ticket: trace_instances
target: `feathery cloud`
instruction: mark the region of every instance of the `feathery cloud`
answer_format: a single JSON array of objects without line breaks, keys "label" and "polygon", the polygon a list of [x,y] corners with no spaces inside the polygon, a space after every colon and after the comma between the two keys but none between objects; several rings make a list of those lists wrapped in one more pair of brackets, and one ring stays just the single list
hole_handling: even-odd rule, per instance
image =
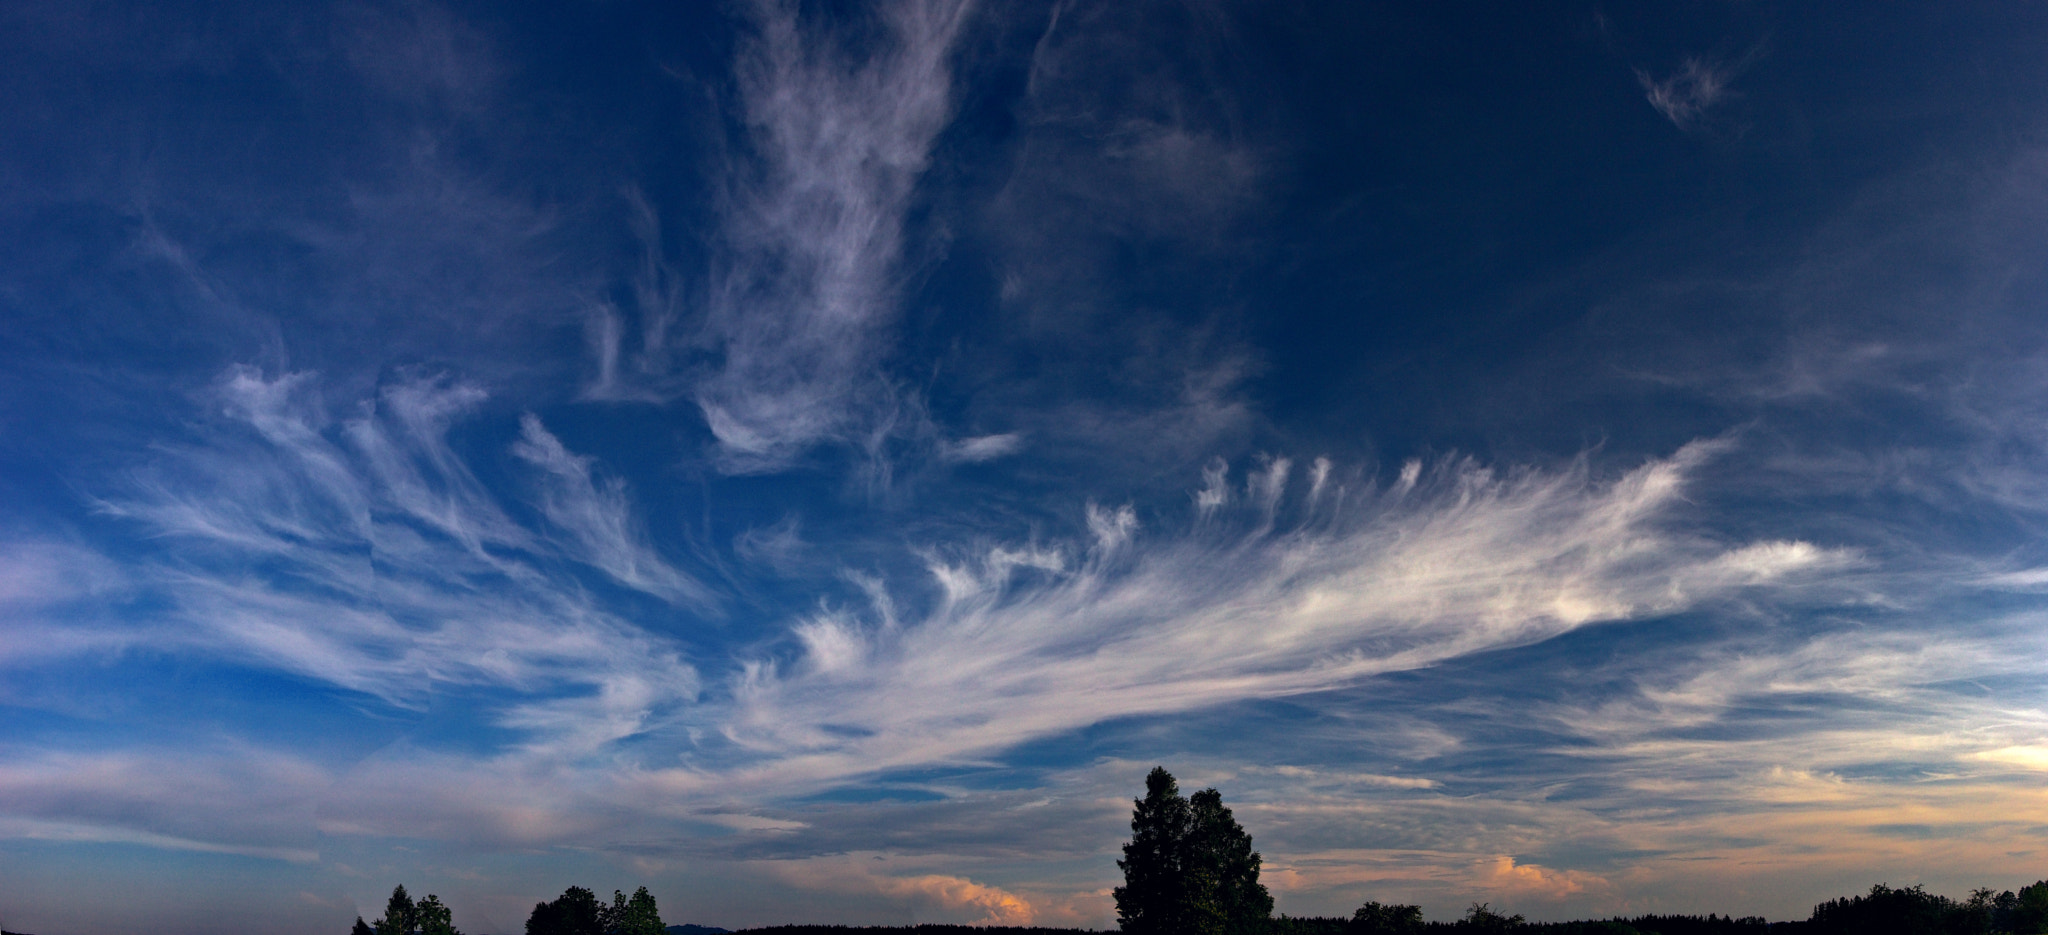
[{"label": "feathery cloud", "polygon": [[1739,68],[1731,65],[1697,57],[1688,57],[1678,70],[1661,79],[1654,78],[1648,71],[1637,69],[1636,76],[1651,106],[1680,129],[1689,131],[1699,126],[1707,113],[1730,94],[1729,85]]},{"label": "feathery cloud", "polygon": [[1286,492],[1286,463],[1276,458],[1250,477],[1251,502],[1235,513],[1221,513],[1227,465],[1206,468],[1201,515],[1250,523],[1231,529],[1200,524],[1175,537],[1125,542],[1136,527],[1096,508],[1090,519],[1099,547],[1072,553],[1055,546],[995,547],[975,557],[930,562],[934,593],[922,618],[896,626],[857,626],[842,614],[799,626],[807,665],[791,668],[766,659],[749,664],[734,684],[725,735],[775,766],[742,769],[723,780],[701,774],[669,776],[682,789],[768,782],[794,791],[897,768],[967,760],[1113,717],[1173,712],[1247,699],[1313,692],[1488,649],[1528,644],[1590,623],[1672,613],[1754,586],[1789,583],[1854,562],[1854,556],[1798,543],[1722,544],[1667,529],[1660,517],[1717,443],[1697,443],[1612,482],[1596,482],[1582,465],[1555,474],[1529,471],[1503,476],[1467,461],[1444,462],[1414,490],[1357,491],[1342,510],[1320,510],[1279,531],[1270,526]]},{"label": "feathery cloud", "polygon": [[738,64],[745,116],[760,166],[754,178],[733,195],[727,218],[734,247],[720,262],[705,335],[722,360],[692,392],[719,444],[724,469],[741,473],[777,470],[811,444],[860,433],[863,405],[888,405],[881,365],[887,355],[886,330],[893,324],[905,212],[935,138],[952,114],[950,49],[972,6],[963,0],[904,0],[877,9],[881,34],[873,48],[853,52],[827,32],[800,20],[796,3],[761,0],[752,6],[756,31]]}]

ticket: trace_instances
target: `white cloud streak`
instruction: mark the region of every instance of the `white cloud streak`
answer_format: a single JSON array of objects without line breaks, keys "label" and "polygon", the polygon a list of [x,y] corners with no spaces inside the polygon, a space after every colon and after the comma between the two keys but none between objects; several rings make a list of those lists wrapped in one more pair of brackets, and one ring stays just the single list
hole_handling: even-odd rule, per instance
[{"label": "white cloud streak", "polygon": [[[1021,742],[1116,717],[1166,713],[1244,699],[1318,691],[1384,672],[1421,667],[1460,655],[1541,640],[1586,624],[1678,611],[1750,586],[1786,583],[1853,563],[1854,556],[1798,543],[1759,543],[1732,548],[1669,530],[1660,519],[1717,443],[1697,443],[1607,484],[1593,480],[1585,467],[1502,476],[1466,461],[1442,463],[1414,490],[1354,496],[1352,512],[1276,532],[1268,525],[1283,506],[1287,465],[1277,458],[1252,476],[1251,531],[1230,533],[1206,523],[1180,538],[1134,542],[1135,519],[1095,508],[1088,518],[1098,546],[1075,557],[1053,547],[995,548],[965,561],[932,560],[929,571],[939,590],[924,618],[898,626],[853,628],[844,617],[803,625],[807,664],[791,669],[765,660],[749,666],[734,687],[727,736],[775,762],[773,769],[732,774],[732,782],[807,786],[904,766],[972,760]],[[1198,510],[1220,523],[1227,468],[1217,464],[1203,473],[1218,502],[1198,499]],[[700,789],[708,777],[672,773],[663,781]]]},{"label": "white cloud streak", "polygon": [[1646,71],[1638,69],[1636,75],[1650,105],[1680,129],[1689,131],[1699,126],[1706,114],[1729,94],[1729,85],[1737,69],[1731,66],[1696,57],[1686,59],[1681,68],[1660,80],[1654,78]]},{"label": "white cloud streak", "polygon": [[521,419],[522,435],[513,452],[546,474],[540,506],[548,520],[572,539],[577,554],[623,585],[672,601],[707,608],[716,604],[711,592],[697,580],[673,567],[653,550],[635,517],[622,480],[593,478],[591,457],[572,455],[530,412]]},{"label": "white cloud streak", "polygon": [[892,396],[881,389],[882,332],[893,322],[905,210],[935,138],[953,112],[949,52],[971,5],[961,0],[904,0],[881,7],[878,47],[853,61],[824,29],[800,21],[796,3],[762,0],[753,5],[758,32],[738,63],[744,111],[761,164],[759,178],[735,195],[728,217],[734,247],[716,284],[705,337],[723,357],[721,366],[698,385],[694,395],[719,443],[724,468],[740,473],[776,470],[815,442],[860,434],[858,407]]},{"label": "white cloud streak", "polygon": [[452,422],[484,401],[482,389],[445,379],[423,378],[391,385],[355,418],[330,425],[308,373],[271,378],[237,368],[217,388],[229,425],[211,425],[206,445],[168,450],[162,462],[136,476],[129,494],[102,504],[107,513],[139,522],[182,547],[137,576],[174,602],[191,641],[402,705],[418,705],[437,683],[502,686],[523,694],[502,713],[503,724],[535,732],[537,748],[582,752],[640,729],[651,712],[695,697],[696,673],[667,642],[605,611],[559,564],[564,559],[596,568],[621,584],[688,606],[709,601],[708,589],[655,556],[634,523],[621,485],[593,481],[591,461],[571,454],[531,416],[515,451],[541,471],[541,512],[567,539],[556,548],[515,521],[481,485],[446,437]]},{"label": "white cloud streak", "polygon": [[[0,800],[8,804],[0,819],[0,838],[133,843],[173,850],[239,854],[304,862],[317,858],[312,826],[316,804],[330,777],[304,760],[272,755],[221,758],[130,751],[98,753],[50,753],[0,762]],[[205,803],[235,803],[233,808],[206,808]]]}]

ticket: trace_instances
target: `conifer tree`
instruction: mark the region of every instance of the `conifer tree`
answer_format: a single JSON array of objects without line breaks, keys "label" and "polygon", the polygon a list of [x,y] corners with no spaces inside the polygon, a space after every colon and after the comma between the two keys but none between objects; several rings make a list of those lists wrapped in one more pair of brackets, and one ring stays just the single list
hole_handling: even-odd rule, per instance
[{"label": "conifer tree", "polygon": [[412,935],[418,928],[415,906],[402,884],[395,887],[387,903],[385,914],[374,925],[374,935]]},{"label": "conifer tree", "polygon": [[1251,847],[1251,840],[1213,788],[1199,792],[1191,799],[1180,796],[1176,780],[1161,766],[1148,774],[1146,798],[1134,801],[1131,839],[1118,863],[1127,883],[1113,891],[1122,930],[1143,935],[1249,935],[1266,930],[1273,903],[1268,891],[1258,881],[1262,858]]},{"label": "conifer tree", "polygon": [[1222,804],[1220,793],[1211,787],[1190,797],[1191,825],[1190,862],[1200,884],[1207,887],[1206,910],[1220,917],[1216,920],[1223,935],[1250,935],[1263,930],[1274,906],[1270,894],[1258,880],[1262,864],[1261,855],[1252,849],[1251,836],[1236,822],[1230,809]]}]

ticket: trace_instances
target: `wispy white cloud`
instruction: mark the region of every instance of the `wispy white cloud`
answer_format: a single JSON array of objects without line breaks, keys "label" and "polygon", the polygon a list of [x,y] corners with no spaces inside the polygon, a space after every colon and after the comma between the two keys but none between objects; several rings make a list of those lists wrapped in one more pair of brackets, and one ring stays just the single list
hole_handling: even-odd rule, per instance
[{"label": "wispy white cloud", "polygon": [[[1407,497],[1370,493],[1350,499],[1350,513],[1273,532],[1264,518],[1285,510],[1285,466],[1276,459],[1254,475],[1249,530],[1202,526],[1178,536],[1071,554],[1051,546],[1005,549],[929,566],[938,591],[923,620],[853,631],[844,617],[803,625],[810,663],[797,669],[757,662],[735,683],[727,736],[777,763],[771,772],[744,771],[732,781],[806,786],[904,766],[968,760],[1110,716],[1155,715],[1243,699],[1311,692],[1487,649],[1530,643],[1589,623],[1673,612],[1753,586],[1790,583],[1853,560],[1840,552],[1792,543],[1729,546],[1674,531],[1661,518],[1715,443],[1699,443],[1611,482],[1595,482],[1583,465],[1556,473],[1526,471],[1504,476],[1466,461],[1444,462]],[[1135,532],[1098,509],[1091,521],[1098,543]],[[1205,490],[1227,491],[1225,466],[1208,469]],[[683,787],[701,788],[709,777],[676,775]]]},{"label": "wispy white cloud", "polygon": [[236,368],[217,386],[229,423],[210,425],[206,444],[170,449],[123,494],[103,502],[105,513],[138,522],[182,547],[139,573],[140,585],[167,596],[190,627],[177,642],[208,646],[400,704],[419,704],[438,684],[499,686],[524,694],[500,715],[506,725],[532,731],[551,749],[584,750],[638,730],[651,711],[695,696],[696,672],[666,642],[604,610],[559,564],[564,559],[595,567],[622,584],[684,603],[708,603],[708,589],[653,555],[633,520],[622,486],[594,482],[590,460],[573,456],[530,416],[516,452],[541,470],[543,515],[568,538],[558,549],[514,520],[483,487],[447,438],[450,425],[484,401],[483,390],[435,376],[390,385],[354,419],[331,423],[310,373],[268,378]]},{"label": "wispy white cloud", "polygon": [[672,601],[689,603],[703,610],[715,606],[713,595],[702,583],[672,566],[654,551],[632,510],[623,481],[617,479],[595,480],[592,471],[593,458],[571,454],[530,412],[521,418],[522,435],[513,452],[542,470],[546,476],[540,506],[547,519],[576,545],[572,553],[622,584]]},{"label": "wispy white cloud", "polygon": [[860,435],[861,407],[887,403],[880,367],[888,353],[883,333],[894,321],[905,211],[936,136],[951,116],[953,96],[948,55],[972,5],[961,0],[902,0],[875,10],[881,33],[873,48],[857,56],[785,0],[762,0],[752,6],[756,31],[738,63],[742,100],[760,171],[734,195],[728,212],[733,252],[723,260],[704,334],[723,360],[694,390],[729,471],[774,471],[816,441]]},{"label": "wispy white cloud", "polygon": [[[244,750],[211,756],[163,752],[46,753],[34,756],[11,756],[0,762],[0,795],[8,804],[0,814],[0,837],[46,840],[132,843],[173,850],[239,854],[304,862],[317,859],[317,842],[311,828],[316,805],[331,777],[315,765],[287,756],[251,756]],[[236,804],[231,808],[204,807],[213,802]]]},{"label": "wispy white cloud", "polygon": [[1739,68],[1735,65],[1689,56],[1680,68],[1661,79],[1655,78],[1648,71],[1637,69],[1636,76],[1651,106],[1680,129],[1689,131],[1699,126],[1709,111],[1731,94],[1729,86]]},{"label": "wispy white cloud", "polygon": [[994,460],[1014,454],[1023,447],[1023,436],[1019,433],[1004,433],[964,438],[943,446],[942,456],[945,460],[963,463],[976,463]]},{"label": "wispy white cloud", "polygon": [[0,541],[0,608],[27,610],[70,602],[127,587],[130,577],[122,566],[94,550],[74,543],[44,539],[24,539],[13,541]]},{"label": "wispy white cloud", "polygon": [[752,527],[735,536],[733,546],[735,554],[743,560],[786,572],[793,569],[812,546],[803,539],[801,521],[792,513],[773,524],[763,527]]}]

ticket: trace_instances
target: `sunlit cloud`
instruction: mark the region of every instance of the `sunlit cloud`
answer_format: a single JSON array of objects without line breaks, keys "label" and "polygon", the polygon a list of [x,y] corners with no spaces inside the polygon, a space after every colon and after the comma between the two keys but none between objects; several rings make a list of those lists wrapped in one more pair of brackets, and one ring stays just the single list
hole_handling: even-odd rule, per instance
[{"label": "sunlit cloud", "polygon": [[[1300,489],[1286,505],[1288,461],[1274,458],[1247,479],[1243,504],[1227,517],[1216,512],[1231,498],[1224,465],[1207,468],[1197,515],[1236,522],[1155,538],[1134,534],[1135,522],[1092,511],[1093,544],[1071,550],[1052,545],[1006,546],[931,562],[930,613],[898,626],[834,615],[798,625],[804,665],[750,662],[734,685],[726,736],[776,765],[740,774],[743,782],[801,786],[912,765],[964,761],[1115,715],[1125,717],[1317,691],[1482,650],[1526,644],[1596,622],[1672,613],[1764,583],[1852,564],[1855,557],[1795,542],[1727,546],[1667,529],[1659,517],[1718,444],[1699,443],[1612,481],[1598,482],[1581,466],[1554,473],[1523,471],[1502,475],[1468,461],[1444,461],[1414,488],[1351,491],[1343,507],[1298,510],[1277,528],[1278,512],[1307,505]],[[707,776],[677,774],[678,789],[700,788]]]},{"label": "sunlit cloud", "polygon": [[853,854],[842,857],[765,865],[771,872],[802,888],[851,895],[876,895],[913,906],[913,912],[928,918],[934,913],[977,925],[1029,926],[1035,923],[1037,914],[1029,900],[1017,894],[955,875],[941,874],[888,875],[868,869],[873,854]]}]

